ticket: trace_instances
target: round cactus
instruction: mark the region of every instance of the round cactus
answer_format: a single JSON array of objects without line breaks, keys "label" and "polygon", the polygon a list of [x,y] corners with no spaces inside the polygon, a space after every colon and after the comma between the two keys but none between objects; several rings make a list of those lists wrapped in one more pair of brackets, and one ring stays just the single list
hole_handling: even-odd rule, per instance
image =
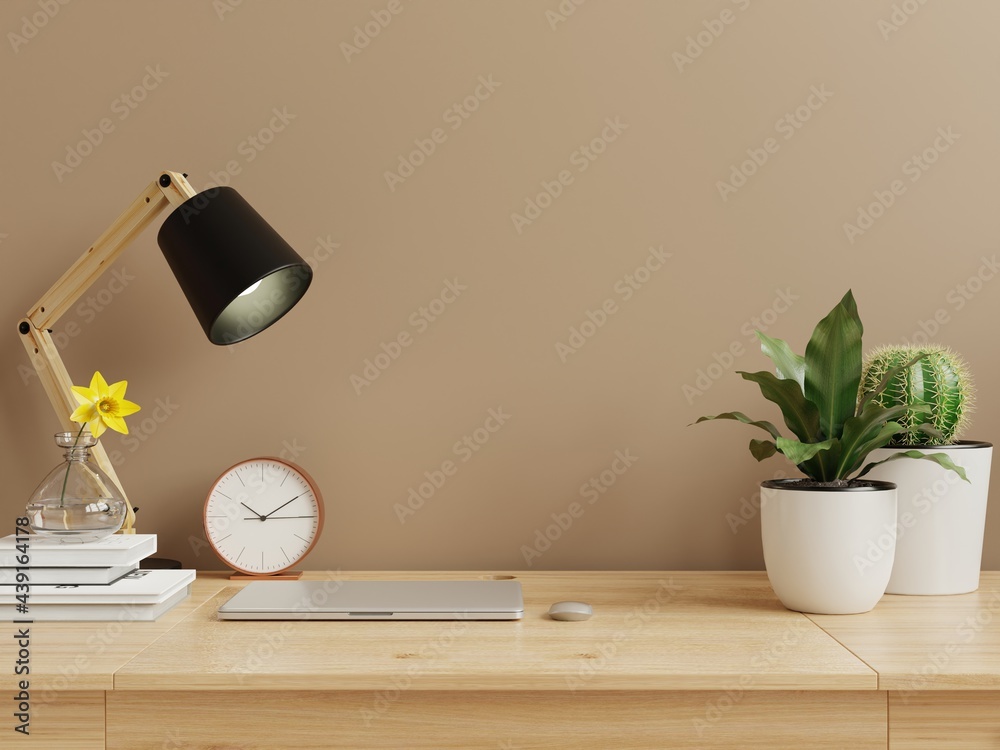
[{"label": "round cactus", "polygon": [[[902,404],[925,404],[930,406],[930,412],[915,413],[911,412],[896,420],[906,429],[894,437],[891,446],[919,446],[955,443],[967,427],[972,409],[974,392],[968,368],[960,356],[947,347],[934,345],[930,346],[885,346],[871,352],[865,359],[860,392],[869,392],[876,388],[890,370],[911,361],[919,355],[926,355],[914,364],[897,372],[874,401],[884,407]],[[940,438],[922,431],[919,426],[928,424],[941,434]]]}]

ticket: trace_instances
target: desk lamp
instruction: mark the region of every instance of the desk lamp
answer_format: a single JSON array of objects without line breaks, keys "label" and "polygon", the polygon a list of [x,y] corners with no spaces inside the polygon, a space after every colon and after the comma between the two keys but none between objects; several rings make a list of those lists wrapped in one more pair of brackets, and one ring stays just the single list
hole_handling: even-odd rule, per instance
[{"label": "desk lamp", "polygon": [[[174,208],[158,231],[157,242],[207,337],[214,344],[225,345],[240,342],[269,327],[293,307],[304,294],[313,278],[311,268],[234,189],[225,186],[196,193],[182,173],[164,172],[154,180],[77,261],[61,277],[19,323],[19,334],[51,403],[66,430],[76,429],[69,418],[77,405],[71,390],[72,382],[52,338],[52,326],[101,275],[137,235],[168,205]],[[121,484],[102,444],[91,451],[96,461],[121,490]],[[135,534],[133,508],[126,498],[127,514],[120,533]]]}]

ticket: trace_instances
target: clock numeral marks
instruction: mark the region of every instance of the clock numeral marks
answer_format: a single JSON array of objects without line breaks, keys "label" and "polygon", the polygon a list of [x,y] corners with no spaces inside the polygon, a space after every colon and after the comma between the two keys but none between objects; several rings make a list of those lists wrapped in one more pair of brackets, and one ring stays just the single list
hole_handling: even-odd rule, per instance
[{"label": "clock numeral marks", "polygon": [[240,552],[235,559],[235,561],[239,561],[239,560],[246,548],[247,547],[243,547]]},{"label": "clock numeral marks", "polygon": [[286,468],[284,477],[283,477],[281,482],[278,487],[284,486],[283,485],[285,481],[288,477],[290,472],[291,471],[287,469]]},{"label": "clock numeral marks", "polygon": [[287,553],[284,549],[283,547],[279,547],[279,548],[284,555],[286,559],[290,563],[292,562]]},{"label": "clock numeral marks", "polygon": [[224,494],[217,490],[216,490],[215,494],[217,494],[224,498],[231,500],[233,499],[229,496]]},{"label": "clock numeral marks", "polygon": [[220,539],[216,540],[217,545],[218,544],[224,541],[232,536],[232,534],[228,534]]},{"label": "clock numeral marks", "polygon": [[244,482],[240,476],[238,472],[236,472],[235,475],[240,482],[242,486],[246,486]]}]

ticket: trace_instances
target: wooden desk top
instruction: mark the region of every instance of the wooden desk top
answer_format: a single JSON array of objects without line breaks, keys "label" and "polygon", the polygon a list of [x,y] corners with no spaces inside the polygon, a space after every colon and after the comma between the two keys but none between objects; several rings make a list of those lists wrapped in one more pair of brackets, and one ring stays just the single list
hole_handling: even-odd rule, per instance
[{"label": "wooden desk top", "polygon": [[1000,572],[982,572],[979,590],[970,594],[951,596],[885,596],[872,612],[844,617],[811,615],[811,619],[879,673],[879,689],[899,691],[932,690],[1000,690]]},{"label": "wooden desk top", "polygon": [[[113,690],[114,674],[149,645],[194,612],[222,587],[222,581],[210,579],[203,580],[199,577],[192,586],[191,595],[155,622],[55,622],[30,624],[29,663],[31,689],[38,692],[58,690]],[[0,624],[0,689],[14,689],[20,677],[13,673],[18,651],[17,640],[13,637],[21,626],[8,622]]]},{"label": "wooden desk top", "polygon": [[[978,593],[951,597],[885,597],[872,613],[848,616],[806,616],[785,610],[776,600],[763,572],[515,572],[525,596],[526,618],[510,622],[219,622],[215,610],[242,586],[219,573],[200,573],[189,598],[155,623],[36,623],[31,626],[31,690],[392,690],[406,687],[419,690],[879,690],[1000,690],[1000,573],[984,573]],[[593,619],[578,623],[554,622],[544,615],[553,601],[579,598],[594,605]],[[14,689],[19,678],[12,673],[17,653],[14,625],[8,622],[0,639],[0,689]],[[491,574],[464,572],[379,572],[343,574],[343,579],[470,579]],[[329,580],[335,576],[314,571],[308,579]]]},{"label": "wooden desk top", "polygon": [[[115,690],[391,690],[406,687],[422,690],[731,690],[742,689],[875,690],[877,675],[807,618],[780,606],[761,573],[565,572],[515,572],[524,587],[525,618],[517,622],[258,622],[217,620],[216,608],[235,593],[237,583],[226,587],[115,673]],[[555,622],[545,615],[552,601],[579,599],[592,603],[596,614],[587,622]],[[344,579],[476,579],[484,573],[381,572],[345,574]],[[310,573],[307,578],[322,579],[324,574]]]}]

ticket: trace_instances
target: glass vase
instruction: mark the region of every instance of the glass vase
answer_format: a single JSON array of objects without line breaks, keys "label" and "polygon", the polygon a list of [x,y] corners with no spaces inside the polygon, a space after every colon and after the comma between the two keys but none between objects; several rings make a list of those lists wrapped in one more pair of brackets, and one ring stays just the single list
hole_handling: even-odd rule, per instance
[{"label": "glass vase", "polygon": [[32,494],[26,508],[26,516],[34,533],[72,543],[93,542],[114,534],[124,524],[127,508],[126,501],[118,487],[98,465],[91,460],[91,450],[98,442],[88,430],[80,432],[64,432],[55,434],[55,443],[64,450],[64,461],[55,467],[41,482]]}]

